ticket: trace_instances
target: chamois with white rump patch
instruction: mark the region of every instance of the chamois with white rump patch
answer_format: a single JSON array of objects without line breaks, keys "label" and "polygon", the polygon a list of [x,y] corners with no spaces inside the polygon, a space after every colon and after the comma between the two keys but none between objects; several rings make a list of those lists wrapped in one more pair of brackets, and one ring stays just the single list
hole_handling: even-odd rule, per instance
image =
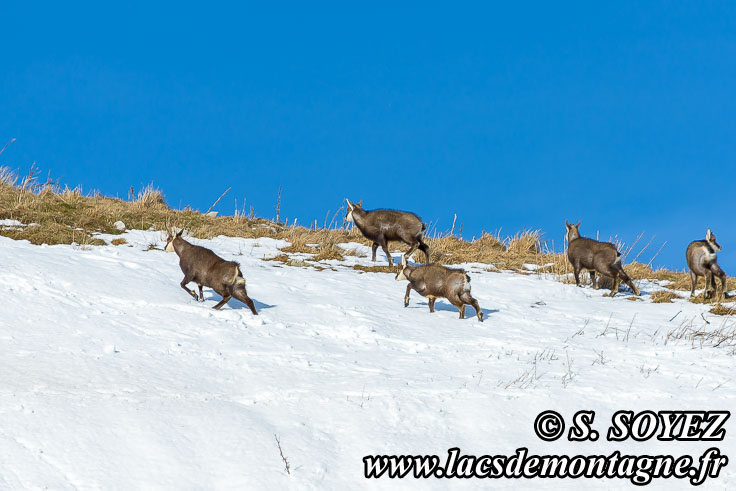
[{"label": "chamois with white rump patch", "polygon": [[369,211],[363,210],[361,201],[357,203],[352,203],[346,199],[348,206],[345,219],[350,222],[354,222],[365,238],[372,241],[372,261],[376,262],[376,252],[379,244],[387,257],[389,265],[393,267],[393,260],[388,248],[389,241],[400,241],[410,246],[403,258],[409,257],[418,248],[424,252],[428,264],[430,260],[429,246],[423,240],[423,235],[427,227],[415,213],[383,209]]},{"label": "chamois with white rump patch", "polygon": [[639,296],[639,291],[631,279],[624,270],[621,263],[621,255],[614,244],[607,242],[602,242],[580,236],[579,229],[581,221],[574,225],[565,220],[568,245],[567,256],[573,267],[576,285],[580,288],[580,273],[582,269],[588,269],[594,289],[598,289],[596,273],[612,278],[614,283],[608,296],[612,297],[617,293],[620,281],[623,280],[631,289],[635,295]]},{"label": "chamois with white rump patch", "polygon": [[720,291],[717,296],[718,301],[725,298],[727,276],[717,263],[717,252],[721,251],[721,247],[716,240],[716,236],[708,228],[705,239],[691,242],[686,251],[686,257],[688,266],[690,270],[691,284],[691,297],[695,296],[695,292],[698,276],[704,276],[705,282],[704,299],[712,298],[716,289],[716,277],[720,278]]},{"label": "chamois with white rump patch", "polygon": [[437,298],[444,298],[459,309],[459,318],[464,320],[465,304],[470,305],[475,309],[478,320],[483,321],[483,313],[477,301],[471,294],[470,278],[464,270],[448,268],[437,264],[418,266],[409,266],[404,255],[401,264],[395,277],[396,281],[409,280],[404,299],[404,307],[409,306],[410,292],[413,289],[423,296],[428,298],[429,310],[434,313],[434,305]]},{"label": "chamois with white rump patch", "polygon": [[[247,294],[245,286],[246,281],[237,262],[225,260],[206,248],[192,244],[182,238],[183,229],[177,233],[169,232],[165,249],[168,252],[174,252],[180,257],[179,265],[185,276],[179,285],[196,300],[204,302],[203,286],[209,287],[222,296],[222,300],[212,308],[218,310],[233,297],[246,304],[254,315],[258,315],[253,301]],[[197,283],[199,290],[199,296],[186,285],[191,282]]]}]

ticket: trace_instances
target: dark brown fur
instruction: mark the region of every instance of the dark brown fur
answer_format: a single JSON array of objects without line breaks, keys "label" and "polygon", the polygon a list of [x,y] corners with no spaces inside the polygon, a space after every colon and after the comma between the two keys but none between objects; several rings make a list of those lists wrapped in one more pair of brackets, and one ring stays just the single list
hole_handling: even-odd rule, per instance
[{"label": "dark brown fur", "polygon": [[[258,315],[253,302],[247,295],[244,279],[238,263],[231,261],[226,261],[207,248],[191,244],[181,237],[182,231],[174,235],[170,234],[167,243],[166,250],[174,250],[180,259],[179,265],[185,276],[179,285],[196,300],[203,301],[203,285],[211,288],[223,298],[213,309],[219,309],[233,297],[246,304],[254,315]],[[186,285],[191,282],[195,282],[199,289],[199,296]]]},{"label": "dark brown fur", "polygon": [[[712,298],[717,290],[717,299],[722,301],[725,297],[727,276],[717,263],[717,252],[721,250],[721,246],[717,243],[715,235],[709,229],[706,234],[706,239],[691,242],[686,251],[686,257],[688,266],[690,270],[691,284],[691,298],[695,295],[698,276],[704,276],[705,282],[704,299]],[[720,278],[720,290],[718,291],[716,287],[716,277]]]},{"label": "dark brown fur", "polygon": [[596,273],[609,277],[613,279],[613,285],[609,296],[613,297],[618,290],[620,280],[624,281],[631,289],[635,295],[639,295],[639,291],[624,270],[621,264],[621,257],[614,244],[606,242],[602,242],[587,238],[580,237],[579,231],[580,221],[575,225],[569,224],[566,219],[568,246],[567,256],[573,267],[576,285],[580,286],[580,273],[583,268],[589,271],[594,288],[598,289]]},{"label": "dark brown fur", "polygon": [[406,264],[405,258],[402,258],[402,263],[396,276],[397,281],[405,279],[409,281],[404,299],[404,307],[409,305],[410,291],[413,289],[423,296],[428,298],[429,311],[434,313],[434,306],[436,298],[444,298],[459,309],[460,319],[464,318],[466,304],[474,307],[478,320],[483,321],[483,313],[477,301],[470,293],[470,277],[462,270],[449,268],[435,264],[420,266],[410,266]]},{"label": "dark brown fur", "polygon": [[348,207],[345,220],[353,221],[364,236],[369,240],[373,241],[372,248],[372,261],[376,261],[376,252],[379,244],[388,258],[389,266],[393,265],[392,257],[388,249],[388,241],[401,241],[411,247],[404,257],[408,257],[418,248],[424,252],[428,264],[430,260],[429,246],[423,241],[423,236],[426,226],[417,215],[409,212],[382,209],[370,211],[362,210],[361,202],[353,204],[347,199]]}]

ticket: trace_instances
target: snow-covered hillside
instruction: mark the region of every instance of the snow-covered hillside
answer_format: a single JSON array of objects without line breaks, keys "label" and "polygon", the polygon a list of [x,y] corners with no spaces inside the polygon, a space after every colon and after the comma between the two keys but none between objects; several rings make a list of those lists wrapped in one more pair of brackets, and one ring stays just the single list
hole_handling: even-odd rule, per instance
[{"label": "snow-covered hillside", "polygon": [[[196,303],[178,286],[182,276],[176,255],[146,248],[151,244],[164,247],[161,232],[129,231],[122,235],[129,244],[103,247],[37,246],[0,236],[0,488],[324,488],[329,489],[380,488],[513,487],[520,481],[364,480],[362,457],[369,454],[446,454],[447,448],[458,447],[466,454],[510,454],[523,445],[535,453],[608,454],[615,450],[635,454],[700,454],[712,445],[736,457],[736,427],[729,421],[723,443],[669,442],[543,442],[533,432],[534,417],[542,410],[555,409],[568,419],[578,410],[596,410],[595,428],[603,434],[615,410],[729,410],[736,395],[733,348],[704,346],[678,335],[687,326],[708,331],[729,328],[734,320],[709,314],[708,307],[683,301],[653,305],[647,296],[656,285],[641,283],[643,301],[631,301],[624,292],[612,300],[589,288],[577,288],[540,275],[485,271],[485,265],[465,265],[472,279],[472,290],[487,318],[482,324],[467,307],[468,319],[459,320],[457,310],[446,301],[437,300],[437,313],[429,314],[426,300],[414,292],[408,309],[401,306],[406,284],[385,273],[363,273],[350,267],[356,263],[371,265],[368,248],[354,244],[364,255],[325,263],[325,270],[289,266],[263,258],[277,255],[284,241],[225,238],[192,241],[240,262],[260,315],[256,317],[235,299],[218,312],[210,309],[220,298],[206,288],[206,303]],[[584,487],[632,487],[627,481],[544,480],[523,483],[537,488]],[[736,463],[704,487],[736,487]],[[655,488],[687,487],[687,482],[669,480],[652,483]],[[291,469],[287,475],[276,438]]]}]

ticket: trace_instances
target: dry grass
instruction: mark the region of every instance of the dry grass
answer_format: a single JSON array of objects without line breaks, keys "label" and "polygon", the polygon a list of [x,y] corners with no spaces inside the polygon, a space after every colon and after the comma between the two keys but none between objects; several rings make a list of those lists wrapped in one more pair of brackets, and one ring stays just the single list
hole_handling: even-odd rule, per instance
[{"label": "dry grass", "polygon": [[121,245],[123,245],[127,243],[126,239],[122,238],[116,238],[111,241],[111,244],[116,246]]},{"label": "dry grass", "polygon": [[[346,256],[363,256],[357,249],[345,250],[337,245],[352,242],[370,246],[371,242],[365,239],[355,227],[350,229],[289,226],[254,217],[252,210],[247,216],[244,210],[232,216],[207,216],[188,207],[182,210],[171,209],[166,203],[163,193],[151,184],[135,193],[131,192],[128,200],[101,196],[98,192],[85,195],[81,188],[64,188],[49,180],[41,183],[37,178],[37,170],[33,168],[24,177],[6,167],[0,167],[0,218],[18,220],[27,225],[33,223],[40,225],[0,230],[0,234],[15,239],[25,239],[35,244],[79,244],[84,246],[105,245],[104,241],[94,237],[93,233],[121,234],[112,224],[121,219],[129,229],[148,229],[165,230],[170,227],[185,228],[192,237],[210,238],[220,235],[232,237],[255,238],[266,237],[288,241],[289,245],[281,249],[283,254],[269,259],[289,265],[322,269],[316,262],[327,260],[342,260]],[[466,241],[449,234],[427,238],[433,261],[448,265],[470,262],[486,264],[489,271],[509,270],[533,274],[551,274],[564,283],[573,283],[572,269],[565,255],[549,251],[539,230],[526,230],[509,237],[485,233],[476,240]],[[634,281],[645,279],[668,283],[663,284],[667,289],[690,291],[690,277],[685,271],[653,270],[647,265],[633,261],[624,268]],[[395,268],[377,264],[373,266],[353,266],[358,271],[395,273]],[[665,302],[675,298],[671,292],[656,292],[651,296],[654,302]],[[408,246],[393,241],[390,249],[407,252]],[[418,251],[412,256],[415,261],[425,263],[424,253]],[[728,278],[728,290],[736,290],[736,279]],[[306,259],[290,258],[293,253],[310,254]],[[526,264],[539,266],[531,273]],[[703,303],[702,294],[693,301]],[[605,288],[606,280],[602,277],[600,287]],[[123,244],[122,239],[117,239],[113,244]],[[585,282],[589,283],[589,275],[583,275]]]},{"label": "dry grass", "polygon": [[672,300],[675,299],[680,298],[680,296],[673,292],[664,290],[654,291],[651,295],[651,299],[653,303],[672,303]]},{"label": "dry grass", "polygon": [[731,316],[736,315],[736,310],[730,307],[726,307],[721,304],[719,304],[711,308],[709,312],[713,314],[725,316]]}]

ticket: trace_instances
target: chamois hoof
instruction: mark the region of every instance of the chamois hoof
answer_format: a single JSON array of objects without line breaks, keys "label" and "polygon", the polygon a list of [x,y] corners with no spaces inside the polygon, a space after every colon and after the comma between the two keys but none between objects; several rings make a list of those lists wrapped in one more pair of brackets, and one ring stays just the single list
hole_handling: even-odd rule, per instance
[{"label": "chamois hoof", "polygon": [[484,318],[484,314],[481,312],[478,313],[478,318],[480,322],[483,322]]}]

